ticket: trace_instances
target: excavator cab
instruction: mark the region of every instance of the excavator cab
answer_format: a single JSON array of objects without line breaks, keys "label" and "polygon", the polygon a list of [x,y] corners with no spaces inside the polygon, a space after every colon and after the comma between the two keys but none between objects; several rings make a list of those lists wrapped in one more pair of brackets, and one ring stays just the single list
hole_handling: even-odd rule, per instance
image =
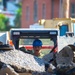
[{"label": "excavator cab", "polygon": [[34,39],[40,39],[43,43],[42,49],[46,50],[47,48],[49,50],[53,48],[57,43],[58,38],[59,34],[59,30],[57,29],[43,29],[45,28],[41,29],[28,29],[19,28],[15,29],[11,29],[10,32],[10,38],[12,41],[16,49],[19,49],[21,47],[25,47],[26,49],[31,50],[32,48],[32,43]]}]

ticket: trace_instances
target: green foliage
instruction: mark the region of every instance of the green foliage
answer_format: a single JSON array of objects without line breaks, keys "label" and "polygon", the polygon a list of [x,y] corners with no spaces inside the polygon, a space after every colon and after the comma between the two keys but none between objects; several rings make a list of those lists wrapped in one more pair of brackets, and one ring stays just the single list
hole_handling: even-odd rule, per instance
[{"label": "green foliage", "polygon": [[8,25],[9,19],[7,17],[6,18],[4,14],[0,14],[0,31],[6,31]]},{"label": "green foliage", "polygon": [[17,11],[16,17],[14,21],[15,25],[15,27],[20,28],[21,26],[21,20],[22,8],[20,7]]}]

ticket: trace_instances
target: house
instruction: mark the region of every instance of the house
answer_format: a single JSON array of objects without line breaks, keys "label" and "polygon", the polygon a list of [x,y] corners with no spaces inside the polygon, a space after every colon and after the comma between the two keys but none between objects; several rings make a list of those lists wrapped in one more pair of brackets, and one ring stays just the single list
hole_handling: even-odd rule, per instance
[{"label": "house", "polygon": [[[31,25],[38,22],[38,20],[43,19],[48,19],[59,18],[63,17],[60,15],[62,15],[62,11],[61,7],[63,2],[61,2],[65,0],[22,0],[22,13],[21,26],[23,28],[29,28],[30,26]],[[70,3],[69,9],[70,7],[69,13],[69,17],[73,17],[71,18],[75,17],[75,0],[67,0],[71,2]]]}]

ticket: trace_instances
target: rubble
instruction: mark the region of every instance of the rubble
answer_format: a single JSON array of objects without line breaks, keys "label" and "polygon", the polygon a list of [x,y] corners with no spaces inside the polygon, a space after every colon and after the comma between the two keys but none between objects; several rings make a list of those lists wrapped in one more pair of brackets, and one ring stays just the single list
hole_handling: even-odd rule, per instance
[{"label": "rubble", "polygon": [[[56,64],[56,66],[54,65],[55,68],[53,70],[55,69],[55,74],[60,75],[67,75],[67,72],[71,72],[69,75],[75,74],[75,72],[75,68],[74,70],[75,66],[75,61],[74,63],[75,59],[75,46],[74,45],[75,41],[75,37],[67,37],[63,36],[61,37],[60,35],[58,43],[58,49],[59,49],[57,53],[55,53],[55,57],[54,59]],[[51,53],[48,54],[43,57],[44,60],[49,61],[51,58],[52,60],[52,58],[54,55]],[[73,70],[74,72],[74,73],[72,72],[71,70]],[[53,63],[52,61],[50,64]],[[53,66],[52,65],[52,67],[53,67]]]},{"label": "rubble", "polygon": [[0,75],[6,75],[4,74],[9,75],[19,75],[19,74],[15,72],[13,68],[9,65],[4,64],[1,69],[0,71]]},{"label": "rubble", "polygon": [[70,46],[65,46],[61,51],[57,53],[56,58],[57,65],[62,64],[67,66],[68,65],[73,64],[70,62],[74,62],[73,61],[74,54],[73,51]]},{"label": "rubble", "polygon": [[[58,43],[58,47],[59,47],[58,49],[59,49],[58,53],[56,54],[56,63],[57,63],[57,67],[56,67],[56,70],[59,75],[75,75],[75,69],[74,69],[75,68],[75,62],[74,62],[74,51],[75,51],[74,43],[75,43],[75,37],[65,37],[64,35],[63,37],[59,37],[59,43]],[[73,70],[73,71],[70,70]],[[70,72],[72,72],[70,73]],[[73,72],[74,71],[74,72]],[[69,73],[69,74],[68,74]]]},{"label": "rubble", "polygon": [[44,61],[40,58],[34,56],[30,54],[25,53],[19,50],[12,50],[8,51],[0,51],[0,66],[1,68],[4,64],[9,65],[13,68],[15,72],[19,73],[23,73],[26,72],[24,73],[28,72],[26,73],[39,72],[37,71],[41,72],[45,72]]},{"label": "rubble", "polygon": [[[59,45],[57,46],[61,46],[58,48],[60,49],[55,55],[56,65],[57,63],[56,67],[52,62],[48,63],[48,62],[53,59],[54,55],[53,53],[50,53],[43,57],[43,59],[37,57],[30,54],[24,53],[23,51],[17,50],[5,50],[7,51],[3,50],[0,50],[0,75],[75,75],[75,62],[73,62],[74,57],[74,53],[75,49],[73,45],[75,41],[74,42],[75,37],[74,36],[71,40],[71,37],[62,37],[59,39],[59,43],[58,41]],[[49,65],[48,69],[46,71],[45,64],[46,63],[50,64]]]}]

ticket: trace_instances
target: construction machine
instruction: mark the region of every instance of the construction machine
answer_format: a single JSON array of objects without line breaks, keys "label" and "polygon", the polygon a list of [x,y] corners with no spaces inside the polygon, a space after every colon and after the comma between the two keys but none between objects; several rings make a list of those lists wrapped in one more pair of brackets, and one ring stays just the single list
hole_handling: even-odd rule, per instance
[{"label": "construction machine", "polygon": [[55,28],[60,30],[60,36],[62,36],[66,35],[66,32],[74,33],[75,36],[75,18],[54,18],[52,19],[42,19],[38,21],[39,25],[45,26],[43,27],[46,28]]},{"label": "construction machine", "polygon": [[45,28],[39,29],[27,29],[23,28],[25,29],[21,28],[16,28],[18,29],[11,29],[10,32],[10,38],[12,41],[16,49],[19,49],[20,47],[24,47],[29,50],[33,49],[32,46],[33,41],[34,39],[38,39],[42,40],[43,44],[42,49],[45,50],[46,49],[47,50],[52,49],[57,42],[59,34],[59,30],[57,29],[50,29],[46,28],[45,30]]}]

